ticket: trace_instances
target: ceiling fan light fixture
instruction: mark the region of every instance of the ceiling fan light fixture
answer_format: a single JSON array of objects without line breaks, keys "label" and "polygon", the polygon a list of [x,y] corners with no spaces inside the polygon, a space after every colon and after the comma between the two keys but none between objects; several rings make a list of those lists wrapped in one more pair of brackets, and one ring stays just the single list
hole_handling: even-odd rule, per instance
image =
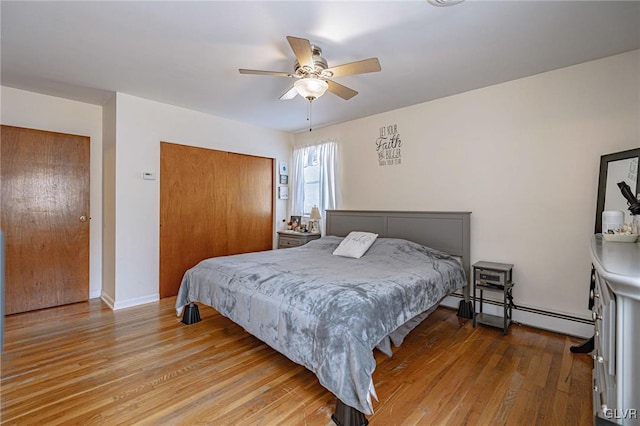
[{"label": "ceiling fan light fixture", "polygon": [[328,84],[323,80],[316,78],[308,77],[297,80],[294,84],[294,86],[299,94],[303,97],[309,100],[314,100],[320,97],[325,93],[328,88]]}]

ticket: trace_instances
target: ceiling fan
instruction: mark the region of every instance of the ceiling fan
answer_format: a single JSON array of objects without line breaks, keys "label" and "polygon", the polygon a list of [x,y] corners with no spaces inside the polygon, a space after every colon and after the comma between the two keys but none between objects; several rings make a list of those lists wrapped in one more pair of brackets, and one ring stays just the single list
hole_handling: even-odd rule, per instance
[{"label": "ceiling fan", "polygon": [[322,56],[322,50],[317,46],[311,44],[309,40],[295,37],[287,36],[288,41],[295,55],[294,72],[285,72],[239,69],[240,74],[252,74],[294,78],[296,80],[291,88],[280,97],[281,100],[293,99],[298,94],[310,101],[317,99],[324,94],[327,90],[348,101],[359,92],[331,80],[331,78],[380,71],[381,67],[378,58],[371,58],[328,68],[328,63]]}]

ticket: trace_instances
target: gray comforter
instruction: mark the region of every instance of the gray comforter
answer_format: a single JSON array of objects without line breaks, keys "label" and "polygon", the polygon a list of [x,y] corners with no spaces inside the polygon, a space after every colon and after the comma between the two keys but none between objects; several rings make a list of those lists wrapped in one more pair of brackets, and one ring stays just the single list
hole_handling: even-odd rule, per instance
[{"label": "gray comforter", "polygon": [[[315,373],[321,384],[346,404],[366,414],[372,414],[371,394],[373,390],[372,374],[375,368],[374,347],[389,348],[388,341],[390,337],[398,345],[407,331],[402,326],[419,315],[433,308],[449,293],[466,285],[464,271],[456,259],[446,254],[408,241],[396,239],[378,239],[362,258],[356,259],[331,255],[343,238],[324,237],[297,248],[245,254],[206,259],[185,273],[176,302],[178,314],[189,302],[200,302],[212,307],[276,350]],[[396,330],[399,336],[393,337]]]}]

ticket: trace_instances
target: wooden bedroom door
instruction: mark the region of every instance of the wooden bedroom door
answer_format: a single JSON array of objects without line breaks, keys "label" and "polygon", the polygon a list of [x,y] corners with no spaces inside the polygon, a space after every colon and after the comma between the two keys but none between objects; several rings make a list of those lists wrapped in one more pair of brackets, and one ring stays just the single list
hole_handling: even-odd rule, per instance
[{"label": "wooden bedroom door", "polygon": [[5,280],[5,314],[11,314],[89,300],[89,167],[90,141],[88,137],[7,126],[1,126],[0,158],[1,201],[0,208],[1,226],[5,234],[6,255]]},{"label": "wooden bedroom door", "polygon": [[176,296],[184,272],[205,258],[255,251],[266,250],[273,248],[273,159],[238,154],[161,142],[160,194],[160,298]]}]

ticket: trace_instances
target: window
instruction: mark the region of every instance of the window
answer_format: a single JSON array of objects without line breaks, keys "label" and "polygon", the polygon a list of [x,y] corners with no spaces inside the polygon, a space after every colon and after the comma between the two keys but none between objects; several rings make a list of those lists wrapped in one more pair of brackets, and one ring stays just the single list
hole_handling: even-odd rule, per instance
[{"label": "window", "polygon": [[320,165],[318,159],[316,147],[311,147],[307,156],[307,160],[304,162],[303,169],[304,184],[303,195],[303,215],[308,216],[310,215],[312,207],[320,205]]},{"label": "window", "polygon": [[335,208],[335,173],[337,150],[337,144],[334,140],[314,145],[294,148],[293,157],[293,165],[291,173],[292,194],[291,192],[292,214],[301,214],[309,217],[313,206],[318,206],[323,217],[325,210]]}]

